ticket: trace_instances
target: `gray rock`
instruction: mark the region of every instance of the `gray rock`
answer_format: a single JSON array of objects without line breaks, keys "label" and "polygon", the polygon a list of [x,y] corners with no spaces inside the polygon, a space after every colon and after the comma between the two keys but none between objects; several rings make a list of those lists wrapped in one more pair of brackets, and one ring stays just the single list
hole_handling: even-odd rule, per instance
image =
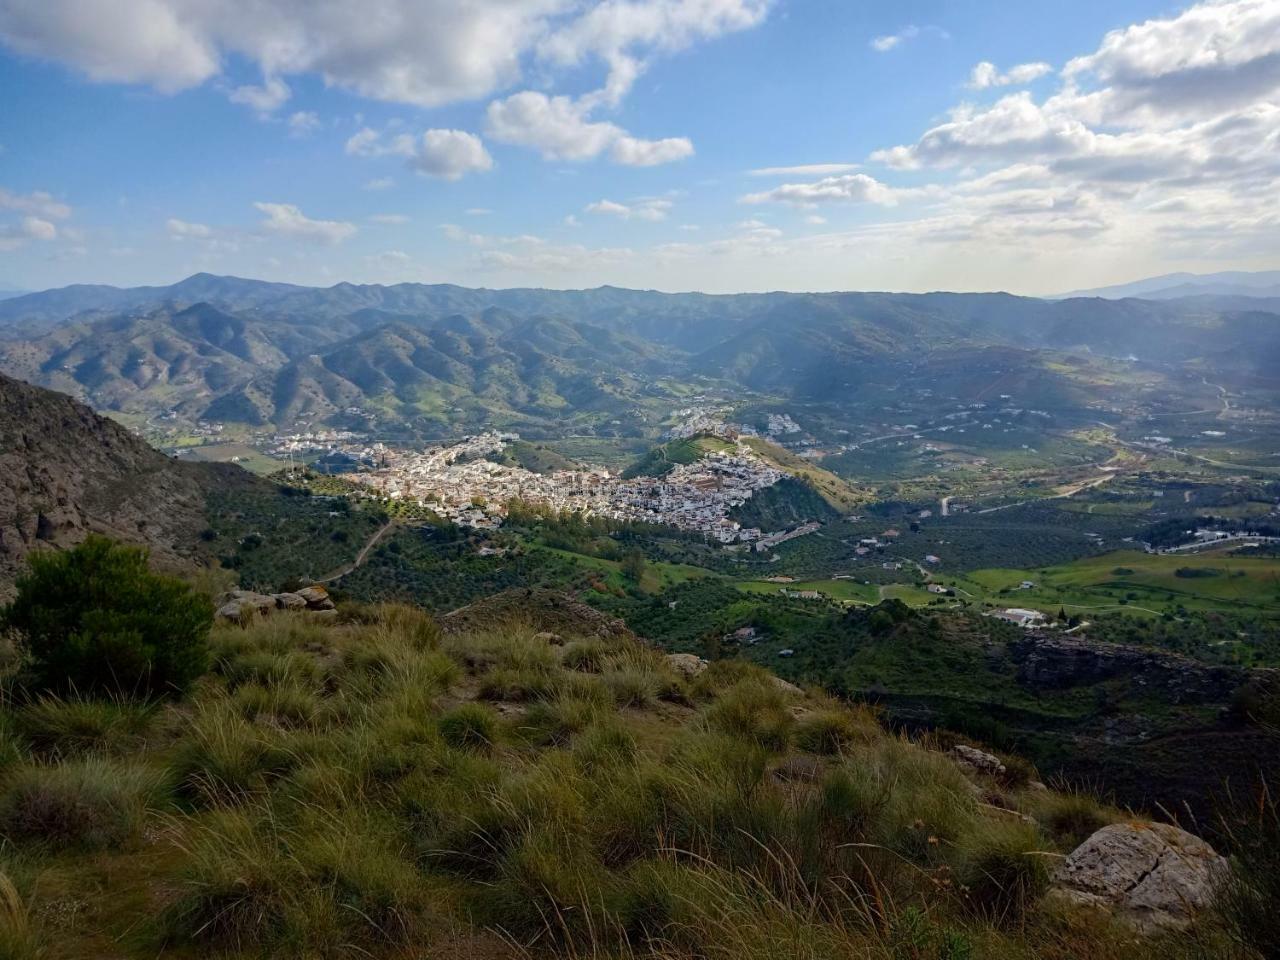
[{"label": "gray rock", "polygon": [[238,622],[241,618],[241,605],[239,601],[232,600],[224,604],[217,609],[215,616],[220,619]]},{"label": "gray rock", "polygon": [[675,672],[686,679],[692,679],[706,670],[709,665],[708,661],[694,655],[686,653],[667,654],[666,660]]},{"label": "gray rock", "polygon": [[950,752],[954,759],[963,767],[973,772],[994,776],[1003,775],[1006,771],[1006,767],[998,758],[991,754],[966,745],[956,745]]},{"label": "gray rock", "polygon": [[785,694],[792,695],[803,695],[803,691],[797,686],[779,677],[771,675],[770,679],[776,688]]},{"label": "gray rock", "polygon": [[300,610],[307,607],[307,601],[302,597],[295,593],[281,593],[272,595],[278,608],[284,610]]},{"label": "gray rock", "polygon": [[549,631],[543,631],[535,634],[533,639],[555,646],[563,646],[565,642],[564,638],[560,634]]},{"label": "gray rock", "polygon": [[305,602],[307,606],[313,609],[328,609],[332,602],[327,591],[323,586],[315,585],[301,588],[295,593]]},{"label": "gray rock", "polygon": [[1197,913],[1206,906],[1229,869],[1227,861],[1202,839],[1168,824],[1134,822],[1109,825],[1098,830],[1066,858],[1054,872],[1051,894],[1055,899],[1074,904],[1108,909],[1143,932],[1186,928]]},{"label": "gray rock", "polygon": [[338,611],[331,606],[329,608],[313,609],[306,610],[307,618],[326,623],[336,623],[338,616]]}]

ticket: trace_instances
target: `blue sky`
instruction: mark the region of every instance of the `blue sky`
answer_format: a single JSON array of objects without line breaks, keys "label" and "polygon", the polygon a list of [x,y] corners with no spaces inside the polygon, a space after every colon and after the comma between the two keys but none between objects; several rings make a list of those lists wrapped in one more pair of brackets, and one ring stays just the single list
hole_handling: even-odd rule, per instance
[{"label": "blue sky", "polygon": [[0,0],[0,288],[35,289],[72,282],[167,283],[200,270],[306,283],[426,281],[482,286],[636,286],[675,290],[844,289],[1060,291],[1177,270],[1263,269],[1280,267],[1280,0],[1227,0],[1192,5],[1149,2],[855,2],[844,0],[370,0],[359,5],[331,0]]}]

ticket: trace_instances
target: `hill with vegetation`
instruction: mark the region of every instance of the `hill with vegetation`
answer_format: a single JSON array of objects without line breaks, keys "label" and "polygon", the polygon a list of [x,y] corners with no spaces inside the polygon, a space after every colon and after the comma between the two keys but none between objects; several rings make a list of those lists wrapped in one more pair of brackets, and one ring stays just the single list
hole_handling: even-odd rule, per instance
[{"label": "hill with vegetation", "polygon": [[[0,726],[1,943],[6,957],[313,956],[542,958],[607,957],[759,960],[836,957],[1167,958],[1232,954],[1250,960],[1268,928],[1246,901],[1266,878],[1247,857],[1225,882],[1220,861],[1195,838],[1078,794],[1046,789],[1026,763],[950,739],[907,737],[885,730],[875,711],[795,687],[744,661],[672,657],[567,599],[539,618],[546,596],[436,619],[417,607],[331,603],[313,591],[316,608],[241,614],[214,626],[194,671],[166,696],[142,701],[126,691],[50,691],[55,674],[30,672],[24,654],[53,642],[34,610],[55,603],[63,616],[94,617],[96,600],[43,593],[36,578],[7,617],[27,626],[6,660]],[[1085,840],[1127,868],[1133,855],[1107,846],[1112,836],[1178,843],[1185,866],[1141,888],[1155,903],[1129,902],[1127,889],[1083,907],[1071,871],[1093,869],[1075,852]],[[153,611],[167,618],[210,600],[158,581],[169,597]],[[85,556],[69,565],[91,579],[108,573]]]}]

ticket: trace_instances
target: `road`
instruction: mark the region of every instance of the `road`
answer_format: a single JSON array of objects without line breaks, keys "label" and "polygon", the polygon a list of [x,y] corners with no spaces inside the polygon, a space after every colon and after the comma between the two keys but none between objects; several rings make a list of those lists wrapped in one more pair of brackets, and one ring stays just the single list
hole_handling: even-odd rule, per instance
[{"label": "road", "polygon": [[313,582],[320,584],[329,583],[346,575],[363,565],[372,549],[392,527],[396,525],[397,521],[392,519],[373,534],[365,544],[351,563],[345,564],[323,577],[317,579]]}]

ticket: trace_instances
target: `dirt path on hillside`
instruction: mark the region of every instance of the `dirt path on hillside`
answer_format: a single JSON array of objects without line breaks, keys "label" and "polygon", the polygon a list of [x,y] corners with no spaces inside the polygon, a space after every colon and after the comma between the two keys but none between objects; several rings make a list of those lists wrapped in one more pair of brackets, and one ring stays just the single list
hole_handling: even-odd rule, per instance
[{"label": "dirt path on hillside", "polygon": [[332,582],[352,572],[363,564],[371,551],[388,531],[398,523],[393,518],[372,535],[359,552],[353,561],[340,567],[323,577],[317,579],[313,582],[321,584]]}]

